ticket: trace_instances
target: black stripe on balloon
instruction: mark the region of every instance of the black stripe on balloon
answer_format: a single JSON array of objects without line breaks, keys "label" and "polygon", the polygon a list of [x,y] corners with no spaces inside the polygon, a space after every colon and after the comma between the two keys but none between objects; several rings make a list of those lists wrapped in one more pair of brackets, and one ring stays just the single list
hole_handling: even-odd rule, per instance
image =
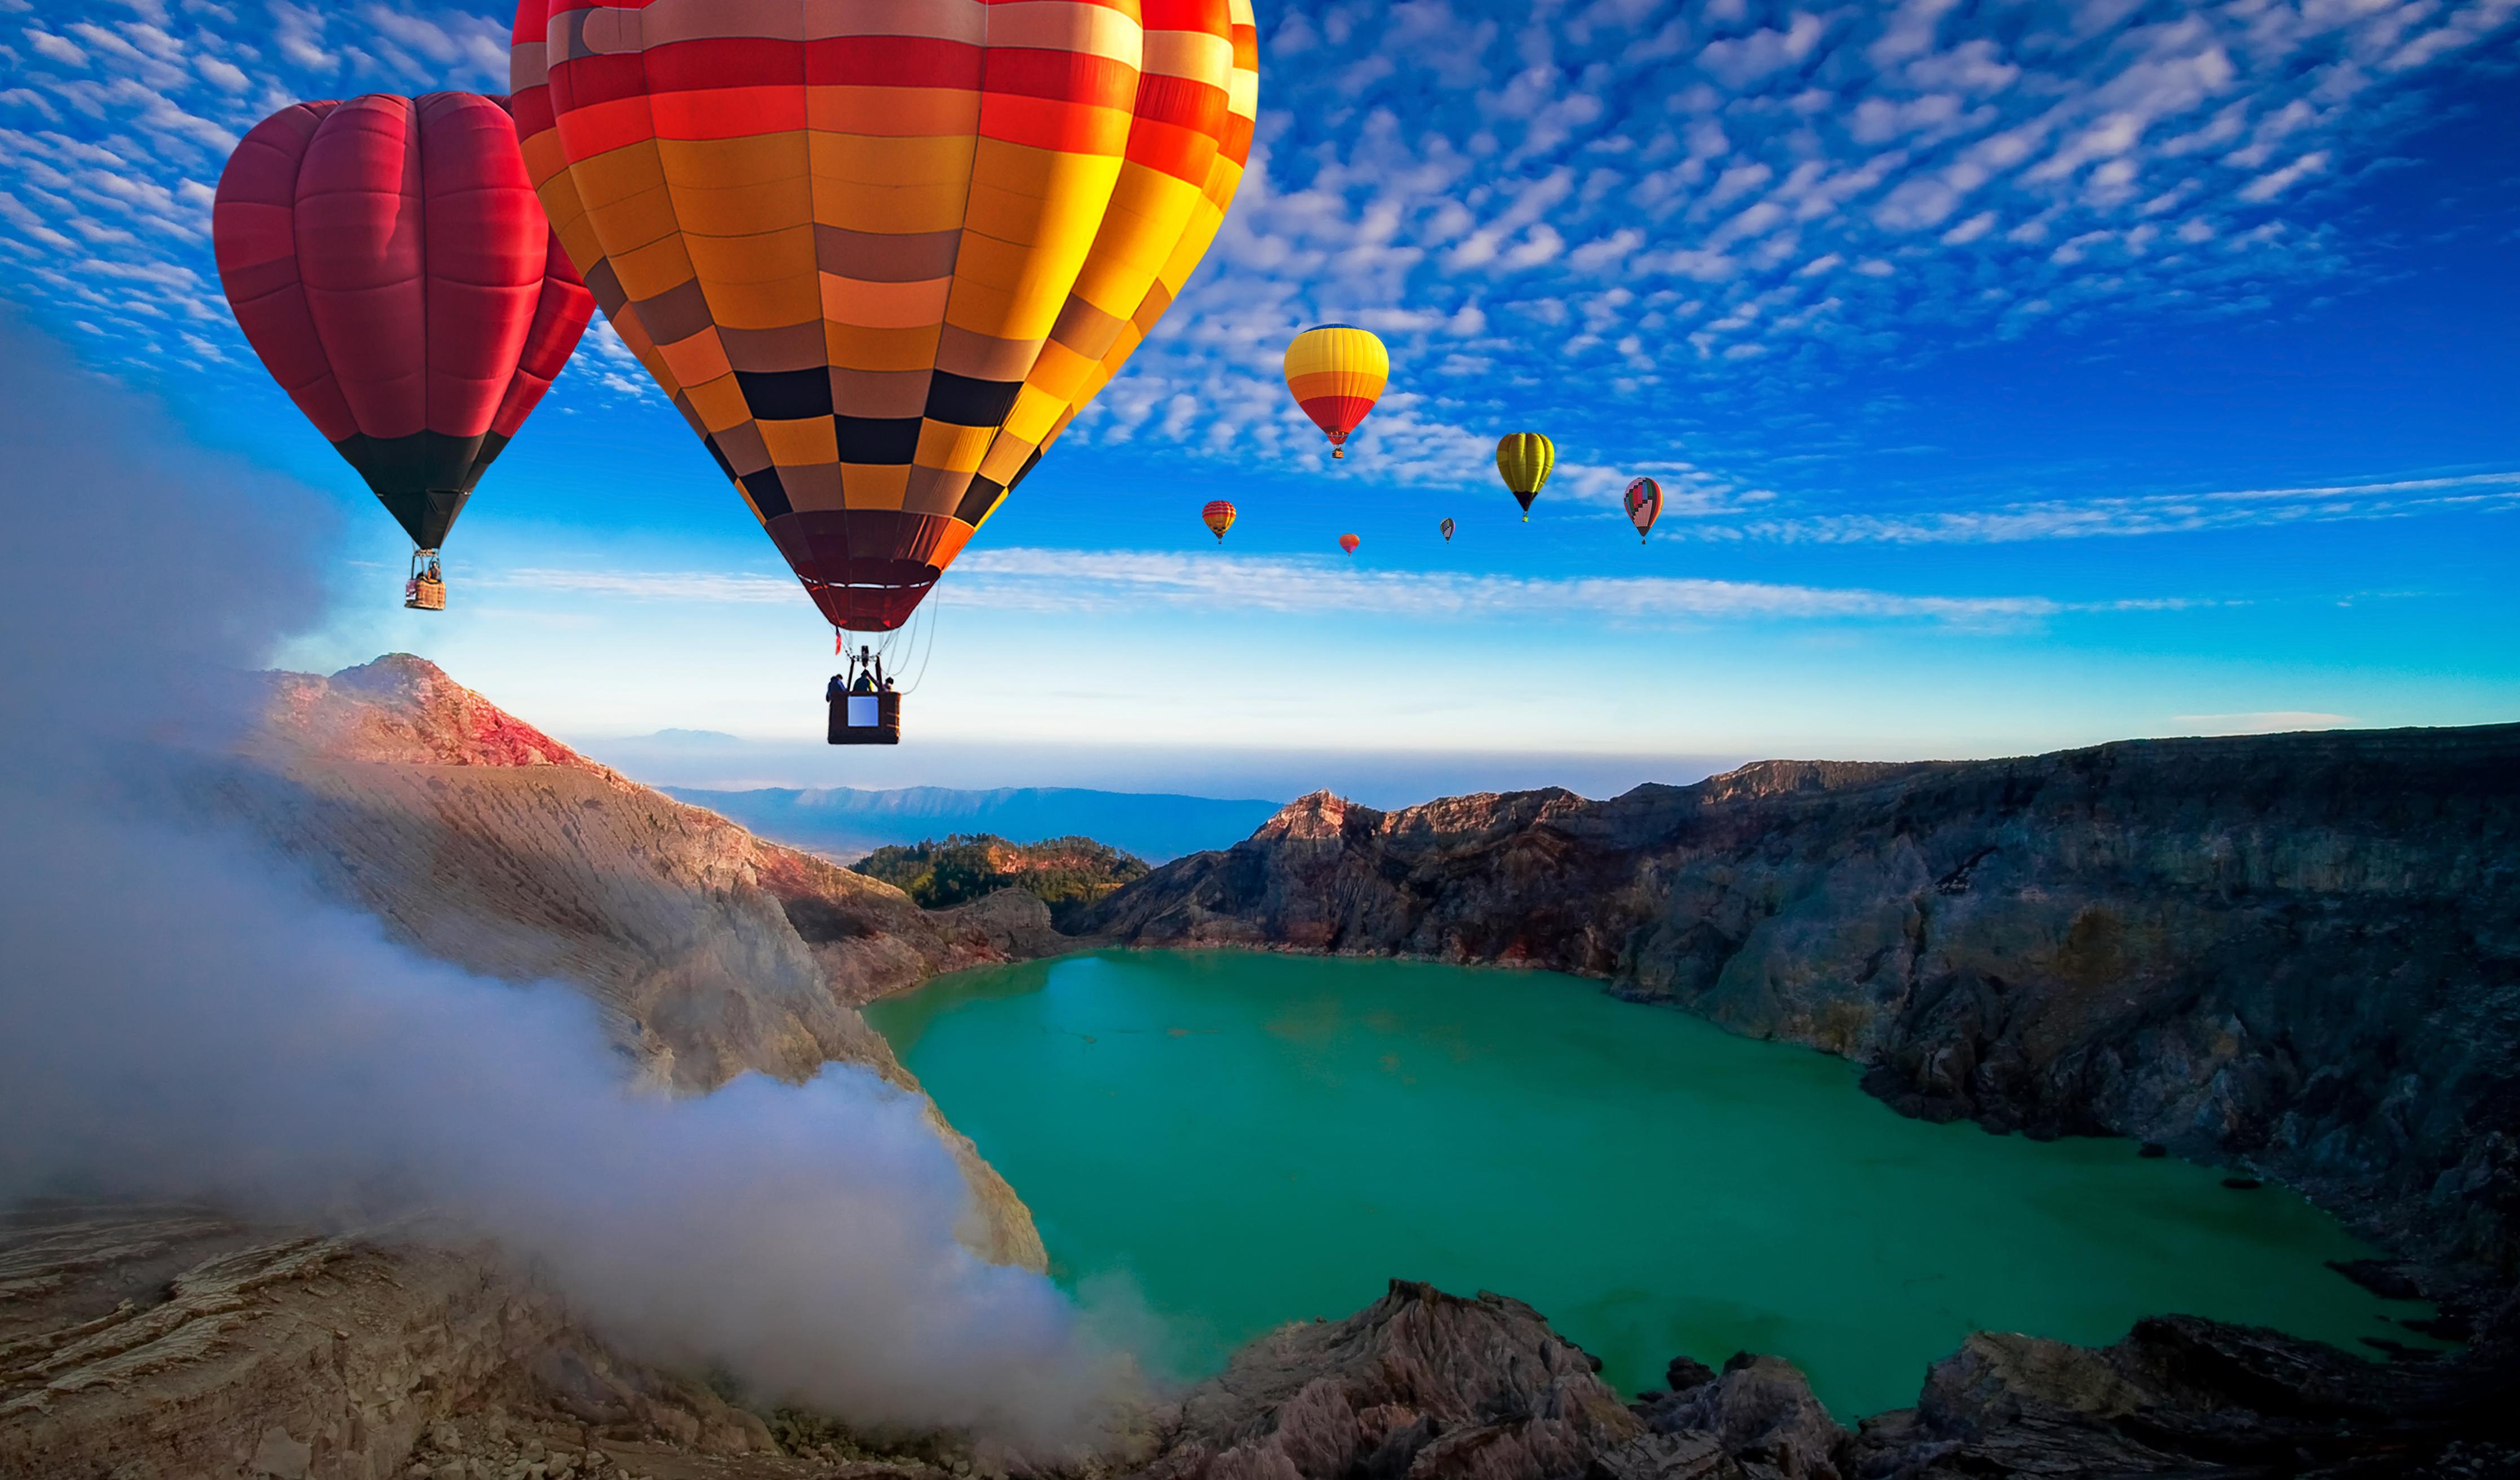
[{"label": "black stripe on balloon", "polygon": [[965,426],[996,426],[1004,422],[1021,388],[1021,381],[992,381],[968,378],[939,370],[932,374],[925,412],[928,419]]},{"label": "black stripe on balloon", "polygon": [[915,462],[922,425],[921,418],[878,419],[839,416],[834,418],[838,460],[844,464],[905,466]]},{"label": "black stripe on balloon", "polygon": [[1536,491],[1527,493],[1518,491],[1513,494],[1523,511],[1527,513],[1537,495]]},{"label": "black stripe on balloon", "polygon": [[1044,455],[1044,449],[1036,447],[1029,455],[1021,467],[1010,480],[1008,486],[1010,492],[1019,487],[1022,482],[1041,461]]},{"label": "black stripe on balloon", "polygon": [[776,469],[772,468],[742,475],[740,481],[751,499],[762,519],[766,520],[791,514],[791,507]]},{"label": "black stripe on balloon", "polygon": [[738,370],[735,374],[748,409],[756,420],[800,420],[832,415],[833,411],[829,374],[825,368],[779,372],[753,372]]},{"label": "black stripe on balloon", "polygon": [[736,473],[713,433],[703,435],[703,445],[725,475],[732,480],[738,478]]},{"label": "black stripe on balloon", "polygon": [[481,454],[492,439],[487,435],[465,436],[426,431],[384,439],[358,432],[334,444],[420,548],[436,548],[444,539],[486,461]]},{"label": "black stripe on balloon", "polygon": [[977,525],[1003,498],[1007,490],[992,480],[982,476],[974,475],[955,511],[955,517],[968,524]]},{"label": "black stripe on balloon", "polygon": [[403,527],[417,549],[435,549],[441,546],[469,497],[466,492],[455,490],[405,490],[378,494],[379,500]]},{"label": "black stripe on balloon", "polygon": [[493,463],[511,440],[508,436],[492,431],[484,434],[472,464],[471,471],[462,486],[470,492],[477,483],[479,477]]},{"label": "black stripe on balloon", "polygon": [[342,457],[358,470],[379,496],[430,489],[467,489],[484,438],[426,431],[384,439],[358,432],[334,444]]}]

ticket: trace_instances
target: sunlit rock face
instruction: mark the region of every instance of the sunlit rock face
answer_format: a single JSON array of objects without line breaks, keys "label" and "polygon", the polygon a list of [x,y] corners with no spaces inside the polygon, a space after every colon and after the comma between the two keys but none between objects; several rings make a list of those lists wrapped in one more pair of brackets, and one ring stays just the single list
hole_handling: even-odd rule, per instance
[{"label": "sunlit rock face", "polygon": [[1601,803],[1557,790],[1453,798],[1386,814],[1321,793],[1298,800],[1235,849],[1178,860],[1105,900],[1083,923],[1131,944],[1246,945],[1536,965],[1598,977],[1623,995],[1686,1007],[1748,1034],[1803,1042],[1869,1064],[1868,1086],[1907,1112],[2044,1135],[2117,1132],[2201,1158],[2243,1161],[2311,1191],[2400,1249],[2513,1269],[2520,1200],[2520,726],[2126,742],[2020,760],[1909,764],[1764,762],[1689,786],[1647,785]]},{"label": "sunlit rock face", "polygon": [[[994,897],[954,912],[922,912],[895,888],[757,836],[713,813],[675,801],[582,756],[417,658],[397,653],[329,677],[274,674],[264,720],[232,760],[212,768],[201,798],[224,817],[245,822],[308,869],[323,891],[378,916],[402,942],[482,974],[521,983],[558,979],[588,995],[637,1075],[680,1093],[707,1092],[747,1071],[801,1082],[829,1061],[863,1065],[906,1089],[917,1085],[856,1007],[941,971],[1039,955],[1058,943],[1037,899]],[[962,1136],[930,1110],[930,1119],[972,1184],[975,1215],[965,1240],[994,1260],[1040,1269],[1047,1260],[1024,1205]]]}]

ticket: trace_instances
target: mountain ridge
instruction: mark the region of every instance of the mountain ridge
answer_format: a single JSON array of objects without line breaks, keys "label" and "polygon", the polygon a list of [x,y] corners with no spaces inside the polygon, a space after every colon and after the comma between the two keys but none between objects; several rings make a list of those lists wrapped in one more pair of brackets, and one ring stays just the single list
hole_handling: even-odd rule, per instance
[{"label": "mountain ridge", "polygon": [[[952,911],[924,912],[891,886],[752,834],[719,815],[676,801],[572,750],[411,654],[390,654],[334,675],[271,674],[262,721],[225,761],[208,762],[196,804],[260,837],[302,866],[321,891],[378,917],[402,944],[484,975],[520,983],[561,980],[593,1000],[608,1034],[647,1081],[681,1094],[705,1094],[747,1070],[797,1083],[832,1061],[859,1064],[906,1091],[919,1086],[856,1009],[862,1003],[939,972],[1065,950],[1039,902],[1011,890]],[[926,1119],[960,1165],[975,1199],[965,1240],[992,1259],[1041,1269],[1046,1258],[1022,1201],[930,1104]]]},{"label": "mountain ridge", "polygon": [[1077,925],[1133,945],[1239,945],[1547,967],[1602,980],[1621,996],[1686,1008],[1743,1033],[1803,1043],[1864,1063],[1868,1088],[1906,1112],[2037,1134],[2122,1134],[2287,1181],[2408,1255],[2474,1263],[2505,1279],[2520,1261],[2520,725],[2126,741],[2039,756],[1969,762],[1757,762],[1687,786],[1647,785],[1599,803],[1558,789],[1462,796],[1385,812],[1318,792],[1293,802],[1239,845],[1173,861],[1083,912]]},{"label": "mountain ridge", "polygon": [[733,790],[663,785],[665,794],[720,812],[781,841],[839,858],[860,856],[880,847],[917,844],[954,833],[991,832],[1019,845],[1083,834],[1155,862],[1227,841],[1260,825],[1282,805],[1273,801],[1074,787],[1008,787],[977,789],[921,786],[882,789],[846,787],[757,787]]}]

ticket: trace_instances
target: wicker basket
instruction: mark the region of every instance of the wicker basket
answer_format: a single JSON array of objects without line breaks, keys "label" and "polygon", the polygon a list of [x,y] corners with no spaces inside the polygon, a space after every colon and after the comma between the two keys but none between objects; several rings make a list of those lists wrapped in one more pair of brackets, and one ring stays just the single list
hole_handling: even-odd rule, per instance
[{"label": "wicker basket", "polygon": [[830,744],[897,744],[900,740],[901,695],[895,691],[867,695],[844,695],[831,699],[828,740]]},{"label": "wicker basket", "polygon": [[444,582],[423,579],[415,579],[407,583],[406,608],[428,610],[444,610],[446,604],[446,588]]}]

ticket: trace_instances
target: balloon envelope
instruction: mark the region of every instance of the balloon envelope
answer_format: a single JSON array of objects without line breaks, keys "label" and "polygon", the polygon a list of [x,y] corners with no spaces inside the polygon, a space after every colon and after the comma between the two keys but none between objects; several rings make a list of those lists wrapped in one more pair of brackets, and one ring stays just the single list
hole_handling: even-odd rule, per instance
[{"label": "balloon envelope", "polygon": [[1358,536],[1352,533],[1344,533],[1338,537],[1337,543],[1344,552],[1352,556],[1359,547],[1361,542]]},{"label": "balloon envelope", "polygon": [[1449,543],[1455,531],[1455,520],[1448,516],[1441,519],[1439,526],[1440,531],[1445,541]]},{"label": "balloon envelope", "polygon": [[1238,512],[1235,505],[1228,501],[1216,500],[1205,505],[1201,514],[1202,520],[1221,543],[1226,533],[1236,520]]},{"label": "balloon envelope", "polygon": [[1389,363],[1386,349],[1373,334],[1350,326],[1332,325],[1307,329],[1288,343],[1283,359],[1284,378],[1298,405],[1328,436],[1335,457],[1342,457],[1345,440],[1371,411],[1388,382]]},{"label": "balloon envelope", "polygon": [[1527,516],[1532,503],[1544,486],[1553,467],[1553,444],[1546,435],[1533,432],[1516,432],[1501,438],[1495,455],[1501,476]]},{"label": "balloon envelope", "polygon": [[383,95],[291,106],[254,126],[231,155],[214,197],[212,237],[222,287],[245,336],[278,381],[423,549],[438,548],[484,471],[516,433],[570,356],[593,311],[593,299],[553,238],[519,154],[514,126],[500,99],[441,92],[414,99]]},{"label": "balloon envelope", "polygon": [[903,0],[826,6],[676,3],[619,8],[572,0],[521,0],[511,60],[525,157],[562,243],[631,349],[664,388],[833,625],[858,630],[896,629],[1071,417],[1127,358],[1209,246],[1239,180],[1256,110],[1256,40],[1248,0],[1182,0],[1146,6],[1091,0]]},{"label": "balloon envelope", "polygon": [[1626,512],[1640,534],[1642,543],[1658,516],[1662,507],[1662,492],[1653,478],[1640,477],[1633,480],[1626,489],[1623,501]]}]

